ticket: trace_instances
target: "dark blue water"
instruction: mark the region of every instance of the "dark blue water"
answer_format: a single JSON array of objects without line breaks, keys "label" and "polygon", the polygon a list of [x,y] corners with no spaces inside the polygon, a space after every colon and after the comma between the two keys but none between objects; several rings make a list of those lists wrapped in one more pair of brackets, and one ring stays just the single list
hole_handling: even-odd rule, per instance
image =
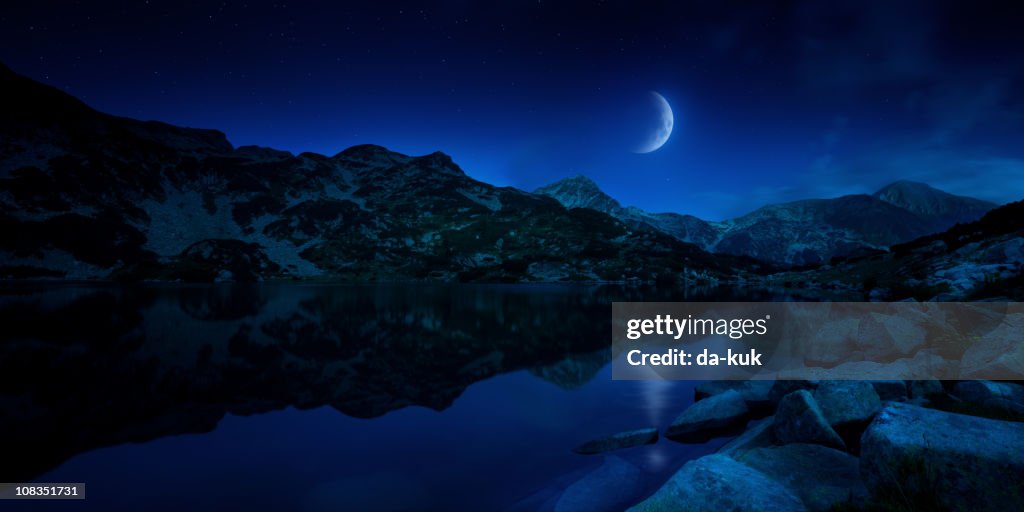
[{"label": "dark blue water", "polygon": [[[450,408],[440,413],[419,407],[406,408],[372,420],[354,419],[327,407],[304,411],[289,409],[246,417],[229,415],[209,434],[172,436],[140,444],[130,444],[95,450],[75,457],[37,481],[87,481],[90,510],[223,510],[231,507],[288,510],[503,510],[522,500],[542,508],[557,497],[562,489],[601,463],[601,457],[574,455],[568,449],[589,437],[650,424],[663,424],[684,405],[690,392],[684,384],[649,393],[637,382],[611,382],[609,373],[603,370],[590,385],[574,391],[562,390],[525,372],[500,376],[473,386]],[[662,441],[655,445],[625,451],[617,454],[643,468],[652,486],[685,461],[706,452],[710,448]]]},{"label": "dark blue water", "polygon": [[[5,502],[19,510],[570,510],[562,491],[573,485],[596,485],[586,477],[604,462],[604,456],[581,456],[569,450],[587,439],[647,426],[663,427],[693,400],[692,383],[612,381],[608,364],[610,302],[614,300],[670,300],[724,297],[715,291],[687,295],[611,287],[375,286],[268,285],[204,287],[22,286],[5,290],[0,306],[0,322],[9,327],[0,346],[1,435],[12,443],[1,465],[3,481],[86,482],[87,499],[76,502]],[[686,461],[709,452],[725,441],[691,445],[662,440],[656,444],[614,452],[643,475],[638,483],[599,482],[597,487],[616,507],[642,499]]]}]

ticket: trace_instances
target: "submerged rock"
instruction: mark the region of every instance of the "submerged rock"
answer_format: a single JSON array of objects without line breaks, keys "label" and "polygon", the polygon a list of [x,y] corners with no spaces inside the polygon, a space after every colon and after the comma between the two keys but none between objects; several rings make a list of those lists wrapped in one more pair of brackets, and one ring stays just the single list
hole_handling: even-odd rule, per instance
[{"label": "submerged rock", "polygon": [[808,510],[797,496],[783,485],[751,467],[724,455],[714,454],[687,463],[652,496],[628,510],[632,512],[685,512],[724,511],[798,512]]},{"label": "submerged rock", "polygon": [[839,449],[846,449],[845,443],[831,426],[811,394],[806,390],[798,390],[783,397],[779,404],[773,424],[773,432],[776,438],[781,444],[796,443],[804,443],[817,444]]},{"label": "submerged rock", "polygon": [[741,394],[733,389],[721,393],[695,403],[682,412],[668,428],[666,432],[666,437],[674,440],[686,442],[702,442],[715,437],[726,435],[743,426],[749,418],[750,412]]},{"label": "submerged rock", "polygon": [[580,445],[572,450],[576,453],[583,454],[597,454],[620,449],[655,443],[658,439],[658,429],[653,427],[628,431],[617,433],[607,437],[588,441]]},{"label": "submerged rock", "polygon": [[873,386],[865,381],[823,381],[814,392],[813,396],[831,426],[838,427],[851,424],[862,423],[866,424],[881,407],[881,401]]},{"label": "submerged rock", "polygon": [[1024,424],[949,413],[902,403],[889,403],[875,418],[862,438],[860,471],[867,487],[879,502],[893,501],[906,509],[992,511],[1018,510],[1024,497]]},{"label": "submerged rock", "polygon": [[618,457],[607,456],[601,466],[567,487],[555,504],[554,512],[609,512],[622,510],[624,506],[636,499],[641,490],[642,478],[641,470],[634,465]]},{"label": "submerged rock", "polygon": [[868,493],[860,477],[858,458],[847,453],[820,445],[796,443],[782,446],[753,449],[736,458],[784,485],[800,498],[809,511],[828,511],[840,504],[848,503],[858,507],[864,503]]}]

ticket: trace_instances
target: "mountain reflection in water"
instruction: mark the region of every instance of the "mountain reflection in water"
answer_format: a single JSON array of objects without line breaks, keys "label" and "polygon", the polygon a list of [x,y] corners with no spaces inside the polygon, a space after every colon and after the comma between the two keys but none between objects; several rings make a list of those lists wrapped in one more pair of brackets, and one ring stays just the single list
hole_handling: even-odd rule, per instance
[{"label": "mountain reflection in water", "polygon": [[[254,505],[315,509],[343,500],[352,509],[492,509],[520,502],[524,510],[539,508],[602,459],[569,453],[577,442],[623,429],[663,425],[692,401],[692,383],[611,382],[608,368],[611,301],[731,299],[715,291],[668,292],[611,286],[345,285],[278,284],[182,286],[21,285],[5,288],[0,299],[0,435],[8,443],[0,468],[0,481],[85,481],[89,490],[87,504],[103,509],[153,507],[147,499],[161,494],[166,508],[215,509],[250,498]],[[661,441],[657,445],[622,452],[651,474],[650,487],[685,460],[710,449]],[[395,504],[394,484],[405,486],[416,504]],[[178,483],[173,490],[156,479],[161,475]],[[126,479],[137,484],[119,491]],[[423,472],[440,464],[449,469]],[[223,483],[213,490],[210,479]]]}]

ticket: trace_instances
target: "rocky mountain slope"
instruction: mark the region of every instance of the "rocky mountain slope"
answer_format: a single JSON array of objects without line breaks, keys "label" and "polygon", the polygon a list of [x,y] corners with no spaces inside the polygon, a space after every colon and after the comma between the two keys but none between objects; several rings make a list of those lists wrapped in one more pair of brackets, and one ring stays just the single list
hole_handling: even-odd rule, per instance
[{"label": "rocky mountain slope", "polygon": [[933,232],[943,231],[956,224],[971,222],[978,219],[981,215],[995,207],[992,203],[967,197],[954,195],[935,189],[924,184],[907,181],[897,181],[874,193],[873,197],[906,210],[931,223],[927,228]]},{"label": "rocky mountain slope", "polygon": [[535,192],[551,196],[564,204],[590,208],[607,213],[631,225],[651,227],[683,241],[694,243],[709,251],[727,254],[742,255],[777,263],[800,265],[824,262],[835,256],[844,256],[868,249],[880,249],[950,228],[955,224],[975,221],[996,205],[981,200],[949,194],[924,184],[905,181],[895,182],[870,195],[849,195],[831,199],[811,199],[762,207],[746,215],[720,222],[708,222],[692,216],[669,213],[650,213],[634,208],[625,208],[601,190],[588,178],[577,176],[540,188]]},{"label": "rocky mountain slope", "polygon": [[636,207],[622,207],[619,202],[601,190],[593,180],[584,176],[575,176],[538,188],[533,192],[554,198],[567,207],[576,207],[589,208],[606,213],[632,226],[652,228],[670,235],[678,239],[705,247],[711,247],[720,235],[715,223],[708,222],[691,215],[672,213],[649,213]]},{"label": "rocky mountain slope", "polygon": [[995,208],[975,222],[959,224],[943,232],[919,238],[909,242],[892,246],[889,251],[836,259],[832,264],[800,272],[785,273],[774,277],[779,282],[813,288],[857,290],[872,298],[899,300],[910,298],[921,300],[949,300],[1003,298],[1024,301],[1024,200]]},{"label": "rocky mountain slope", "polygon": [[493,186],[471,179],[444,153],[413,157],[370,145],[352,147],[333,156],[305,153],[297,155],[261,147],[233,147],[222,133],[133,120],[104,114],[57,90],[18,75],[0,65],[0,84],[5,92],[0,102],[0,228],[6,234],[0,241],[0,277],[90,279],[250,280],[268,278],[313,278],[361,281],[394,280],[529,281],[728,278],[749,264],[742,259],[722,260],[680,239],[655,230],[629,225],[604,213],[585,208],[567,208],[547,196]]}]

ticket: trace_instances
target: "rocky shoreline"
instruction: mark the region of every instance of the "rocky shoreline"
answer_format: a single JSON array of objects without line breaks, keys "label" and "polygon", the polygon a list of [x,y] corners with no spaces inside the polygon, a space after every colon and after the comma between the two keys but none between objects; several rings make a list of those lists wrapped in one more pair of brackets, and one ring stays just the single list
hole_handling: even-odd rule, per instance
[{"label": "rocky shoreline", "polygon": [[[679,442],[697,442],[740,433],[716,452],[688,462],[651,495],[628,510],[637,512],[726,510],[747,511],[949,510],[995,511],[1018,510],[1024,503],[1024,385],[1008,382],[980,381],[942,382],[934,381],[720,381],[698,384],[694,402],[665,431],[665,437]],[[613,449],[636,445],[592,442],[588,445]]]}]

